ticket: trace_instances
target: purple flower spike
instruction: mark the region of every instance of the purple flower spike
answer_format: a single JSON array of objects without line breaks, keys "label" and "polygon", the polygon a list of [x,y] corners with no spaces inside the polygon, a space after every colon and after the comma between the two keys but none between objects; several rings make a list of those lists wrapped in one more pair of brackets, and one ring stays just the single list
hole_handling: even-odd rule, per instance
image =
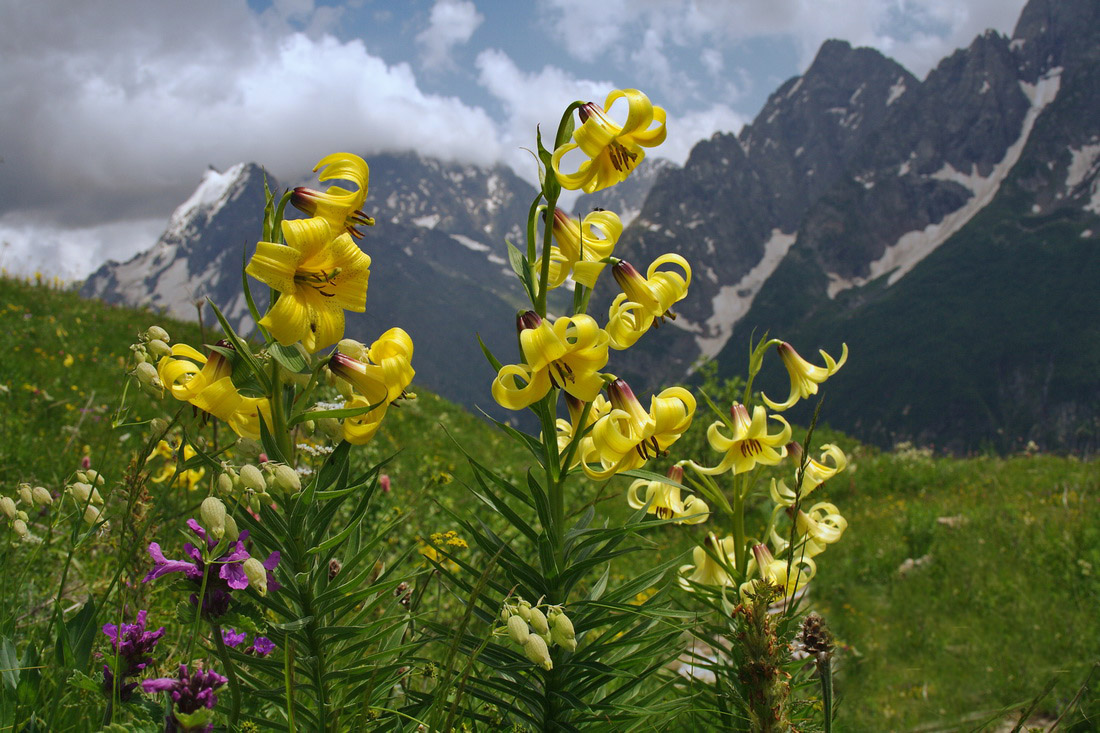
[{"label": "purple flower spike", "polygon": [[[250,584],[243,568],[243,563],[251,557],[245,543],[248,538],[248,531],[242,531],[237,541],[230,544],[224,553],[216,559],[217,571],[209,573],[206,579],[206,590],[203,602],[203,614],[208,619],[215,619],[228,612],[232,591],[246,589]],[[188,541],[184,546],[184,553],[191,561],[170,560],[165,557],[158,543],[149,544],[148,551],[154,563],[154,568],[144,577],[143,582],[150,582],[170,573],[183,572],[196,589],[201,588],[206,564],[201,549]],[[197,537],[200,543],[205,543],[208,553],[218,546],[218,542],[194,519],[189,519],[186,524]],[[280,588],[270,572],[278,565],[280,555],[274,551],[262,564],[268,571],[268,591]],[[198,593],[190,595],[192,604],[198,604]]]},{"label": "purple flower spike", "polygon": [[[104,693],[112,697],[115,686],[116,672],[118,677],[119,699],[124,702],[129,701],[137,685],[136,681],[129,684],[125,679],[140,674],[153,660],[151,655],[158,641],[165,633],[165,628],[161,627],[155,631],[145,632],[147,612],[143,610],[137,614],[135,624],[122,624],[121,629],[115,624],[105,624],[102,628],[103,632],[110,640],[115,653],[111,658],[111,664],[104,664]],[[112,664],[117,664],[117,669],[112,669]]]},{"label": "purple flower spike", "polygon": [[232,648],[235,648],[244,642],[247,637],[247,634],[243,632],[238,632],[234,629],[222,629],[221,634],[223,642],[228,646]]},{"label": "purple flower spike", "polygon": [[200,711],[213,709],[217,702],[216,690],[227,682],[226,678],[210,670],[197,669],[194,673],[189,673],[187,665],[181,664],[176,677],[162,678],[144,681],[141,686],[146,693],[168,692],[173,702],[173,709],[167,721],[167,729],[195,733],[213,730],[213,725],[210,721],[210,715],[194,715]]}]

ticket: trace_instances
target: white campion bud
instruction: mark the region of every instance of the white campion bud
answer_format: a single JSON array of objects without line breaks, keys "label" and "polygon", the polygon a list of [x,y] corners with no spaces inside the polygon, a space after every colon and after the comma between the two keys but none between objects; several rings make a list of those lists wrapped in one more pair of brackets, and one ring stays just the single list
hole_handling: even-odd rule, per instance
[{"label": "white campion bud", "polygon": [[14,501],[9,497],[5,496],[0,498],[0,510],[10,519],[14,519],[16,515],[16,506]]},{"label": "white campion bud", "polygon": [[340,442],[343,438],[343,429],[342,425],[338,419],[329,417],[330,418],[322,418],[316,421],[318,429],[327,439],[333,442]]},{"label": "white campion bud", "polygon": [[53,498],[50,492],[45,488],[41,486],[35,486],[32,491],[32,498],[35,503],[41,506],[53,505]]},{"label": "white campion bud", "polygon": [[549,630],[549,626],[547,618],[539,608],[535,607],[530,609],[530,618],[529,620],[532,628],[539,634],[546,634]]},{"label": "white campion bud", "polygon": [[570,651],[575,651],[576,647],[575,634],[574,626],[569,618],[562,612],[558,611],[557,613],[551,613],[550,619],[551,629],[551,635],[553,642]]},{"label": "white campion bud", "polygon": [[250,464],[246,464],[240,468],[239,476],[242,486],[256,492],[264,492],[267,487],[263,474],[259,468]]},{"label": "white campion bud", "polygon": [[159,389],[162,387],[156,367],[147,362],[141,362],[135,366],[132,373],[142,385]]},{"label": "white campion bud", "polygon": [[242,563],[242,568],[248,579],[249,585],[255,589],[261,596],[266,596],[267,590],[267,571],[259,560],[250,557]]},{"label": "white campion bud", "polygon": [[525,654],[529,660],[541,666],[548,671],[552,669],[553,665],[547,645],[543,638],[535,634],[529,634],[524,645],[524,650]]},{"label": "white campion bud", "polygon": [[171,348],[165,341],[158,339],[152,339],[146,344],[146,348],[151,354],[159,359],[160,358],[171,355]]},{"label": "white campion bud", "polygon": [[203,524],[213,537],[220,540],[224,536],[225,532],[226,509],[224,503],[218,498],[212,496],[204,499],[200,507],[200,515]]},{"label": "white campion bud", "polygon": [[162,435],[168,430],[168,422],[162,418],[153,418],[150,422],[150,430],[155,435]]},{"label": "white campion bud", "polygon": [[86,481],[97,486],[103,486],[105,482],[103,476],[93,469],[90,469],[85,472]]},{"label": "white campion bud", "polygon": [[263,447],[258,441],[248,438],[239,438],[236,444],[237,452],[244,458],[250,460],[257,458],[263,451]]},{"label": "white campion bud", "polygon": [[225,539],[231,542],[235,542],[239,539],[240,533],[234,518],[230,515],[227,514],[224,521],[225,526],[224,535]]},{"label": "white campion bud", "polygon": [[30,505],[33,503],[33,499],[30,485],[22,482],[18,487],[18,492],[21,502],[26,505]]},{"label": "white campion bud", "polygon": [[513,615],[508,618],[507,623],[507,630],[510,637],[519,645],[524,645],[530,635],[530,631],[526,622],[519,615]]},{"label": "white campion bud", "polygon": [[223,473],[218,476],[217,485],[219,492],[226,495],[233,494],[234,484],[232,477],[227,473]]},{"label": "white campion bud", "polygon": [[286,464],[278,464],[274,466],[273,481],[274,485],[285,492],[296,492],[301,490],[301,483],[300,478],[295,470]]},{"label": "white campion bud", "polygon": [[517,613],[522,617],[524,621],[530,622],[531,618],[531,606],[526,600],[520,599],[518,603]]},{"label": "white campion bud", "polygon": [[25,511],[21,510],[17,510],[16,515],[16,520],[23,520],[24,522],[29,521],[29,515]]},{"label": "white campion bud", "polygon": [[89,484],[82,481],[78,481],[67,487],[70,493],[78,504],[82,505],[89,502],[89,496],[92,504],[103,504],[103,500],[97,489],[96,489]]},{"label": "white campion bud", "polygon": [[170,342],[170,337],[166,330],[159,326],[154,325],[148,328],[143,335],[147,341],[158,340],[162,341],[166,343]]},{"label": "white campion bud", "polygon": [[26,522],[21,519],[15,519],[12,524],[12,527],[15,533],[22,539],[26,539],[28,535],[28,528]]},{"label": "white campion bud", "polygon": [[94,504],[88,504],[84,510],[83,518],[85,523],[91,525],[99,521],[101,517],[101,513],[98,507]]}]

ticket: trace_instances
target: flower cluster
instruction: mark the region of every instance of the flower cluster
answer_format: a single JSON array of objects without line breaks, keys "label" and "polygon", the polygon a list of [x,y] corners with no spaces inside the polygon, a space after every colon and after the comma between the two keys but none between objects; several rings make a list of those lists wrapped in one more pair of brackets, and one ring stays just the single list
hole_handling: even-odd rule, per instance
[{"label": "flower cluster", "polygon": [[[730,535],[720,540],[711,532],[702,546],[694,549],[693,563],[680,568],[680,585],[689,590],[698,585],[722,587],[738,585],[743,598],[753,595],[763,584],[779,590],[789,599],[817,573],[814,558],[840,539],[848,524],[835,505],[821,501],[804,510],[802,501],[820,486],[845,468],[848,459],[837,445],[821,445],[820,460],[804,455],[800,444],[791,441],[791,425],[780,415],[768,415],[763,404],[750,408],[735,401],[728,414],[710,425],[706,435],[709,446],[723,456],[715,466],[706,468],[693,461],[683,462],[693,470],[699,487],[724,503],[711,477],[729,473],[735,477],[748,475],[758,466],[776,466],[789,457],[795,465],[793,490],[781,479],[771,479],[769,493],[774,503],[770,521],[763,535],[767,542],[757,542],[746,552],[746,538]],[[790,395],[784,403],[776,403],[764,396],[763,400],[772,410],[785,410],[803,398],[817,393],[819,385],[843,366],[848,354],[846,345],[838,362],[822,351],[825,367],[818,367],[802,359],[789,344],[774,339],[758,347],[761,355],[774,344],[787,370],[791,384]],[[737,509],[725,504],[729,512],[743,511],[745,492],[735,487]],[[790,520],[790,530],[779,530],[784,516]],[[777,424],[776,432],[769,432],[768,420]]]},{"label": "flower cluster", "polygon": [[166,731],[185,733],[205,733],[214,729],[213,720],[213,710],[218,700],[215,691],[227,683],[228,679],[211,670],[197,669],[190,673],[186,664],[181,664],[176,676],[147,680],[142,683],[142,689],[146,693],[168,692],[172,702],[172,708],[166,719]]},{"label": "flower cluster", "polygon": [[[251,645],[249,645],[244,649],[244,653],[261,657],[266,657],[274,651],[275,647],[274,643],[266,637],[262,636],[255,636]],[[221,630],[222,641],[230,648],[237,648],[243,645],[247,639],[247,634],[244,632],[237,632],[235,629],[230,628]]]},{"label": "flower cluster", "polygon": [[[142,580],[147,583],[174,572],[183,572],[186,578],[198,591],[202,589],[205,575],[205,590],[202,600],[202,613],[208,618],[214,619],[224,615],[228,610],[233,591],[252,587],[262,595],[279,587],[272,574],[279,561],[280,554],[274,551],[262,562],[251,556],[245,545],[249,531],[241,531],[235,540],[229,540],[223,533],[221,541],[209,533],[195,519],[188,519],[187,525],[200,541],[200,547],[188,542],[183,547],[188,560],[170,560],[165,557],[158,543],[151,542],[147,549],[154,562],[154,567]],[[199,600],[197,591],[190,598],[193,605],[198,605]]]},{"label": "flower cluster", "polygon": [[18,487],[19,502],[8,496],[0,496],[0,511],[10,522],[11,529],[20,540],[26,541],[35,539],[30,533],[28,525],[30,518],[26,510],[49,506],[53,503],[53,498],[49,491],[40,486],[32,487],[26,483],[20,483]]},{"label": "flower cluster", "polygon": [[117,683],[119,701],[127,702],[131,699],[134,691],[138,685],[138,681],[128,682],[127,678],[137,676],[153,661],[152,653],[157,643],[166,632],[163,626],[154,631],[146,631],[147,610],[140,610],[133,624],[105,624],[102,628],[103,633],[109,638],[114,652],[103,666],[103,689],[106,696],[112,697]]},{"label": "flower cluster", "polygon": [[553,668],[553,662],[550,656],[549,647],[555,644],[573,652],[577,646],[573,624],[560,606],[549,605],[544,613],[538,605],[532,606],[528,601],[517,597],[514,603],[504,603],[499,619],[505,624],[496,633],[506,634],[517,644],[521,646],[528,659],[548,671]]}]

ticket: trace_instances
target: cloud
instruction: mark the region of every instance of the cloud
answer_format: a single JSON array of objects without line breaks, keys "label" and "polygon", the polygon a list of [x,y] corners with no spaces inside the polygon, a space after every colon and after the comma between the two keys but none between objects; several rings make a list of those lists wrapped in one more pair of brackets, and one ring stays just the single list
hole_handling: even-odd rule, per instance
[{"label": "cloud", "polygon": [[[26,3],[0,30],[0,47],[5,48],[5,63],[0,66],[0,151],[0,186],[5,192],[0,213],[21,210],[69,227],[83,227],[163,211],[166,215],[191,192],[208,164],[220,169],[244,160],[261,162],[283,177],[298,177],[331,150],[347,149],[365,154],[412,149],[429,156],[487,164],[500,158],[493,122],[485,112],[454,97],[424,93],[408,64],[388,65],[358,40],[342,42],[325,33],[316,38],[288,28],[283,17],[253,15],[243,0],[152,4],[137,0],[72,4],[59,0]],[[281,5],[286,16],[311,24],[308,3]]]},{"label": "cloud", "polygon": [[467,43],[475,31],[484,22],[484,16],[478,13],[474,3],[463,0],[437,0],[430,13],[429,26],[415,37],[423,52],[422,62],[426,68],[439,68],[453,65],[451,53],[455,46]]},{"label": "cloud", "polygon": [[165,227],[165,221],[161,217],[122,221],[85,227],[65,228],[48,221],[36,220],[17,213],[0,217],[0,268],[8,273],[23,276],[31,276],[38,271],[67,281],[83,279],[107,260],[124,261],[155,244]]},{"label": "cloud", "polygon": [[694,53],[699,45],[731,51],[744,40],[768,36],[792,37],[799,49],[801,67],[805,69],[824,40],[837,38],[880,49],[921,76],[953,49],[967,45],[989,26],[1009,34],[1026,0],[771,0],[767,2],[703,0],[640,0],[593,3],[583,0],[541,0],[540,9],[549,22],[558,43],[576,59],[587,62],[612,56],[620,45],[654,45],[645,35],[658,33],[669,54],[672,48]]}]

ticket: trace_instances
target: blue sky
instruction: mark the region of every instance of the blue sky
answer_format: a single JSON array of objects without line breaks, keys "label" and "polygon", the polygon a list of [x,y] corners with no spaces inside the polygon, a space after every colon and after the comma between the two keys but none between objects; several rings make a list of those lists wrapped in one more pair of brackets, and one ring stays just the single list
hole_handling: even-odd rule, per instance
[{"label": "blue sky", "polygon": [[937,61],[990,27],[1009,35],[1025,0],[410,0],[191,0],[187,3],[146,0],[0,0],[5,23],[0,28],[0,179],[0,267],[23,273],[39,270],[69,278],[84,276],[108,258],[123,259],[153,244],[175,206],[187,198],[208,166],[223,169],[243,160],[260,162],[286,181],[302,179],[318,158],[337,149],[367,154],[412,149],[434,157],[485,164],[505,163],[530,180],[535,176],[528,155],[536,124],[555,125],[562,108],[574,99],[600,101],[613,88],[638,87],[668,111],[669,140],[656,153],[682,163],[694,143],[719,131],[735,132],[754,116],[780,82],[805,70],[823,40],[835,38],[877,48],[922,77]]}]

